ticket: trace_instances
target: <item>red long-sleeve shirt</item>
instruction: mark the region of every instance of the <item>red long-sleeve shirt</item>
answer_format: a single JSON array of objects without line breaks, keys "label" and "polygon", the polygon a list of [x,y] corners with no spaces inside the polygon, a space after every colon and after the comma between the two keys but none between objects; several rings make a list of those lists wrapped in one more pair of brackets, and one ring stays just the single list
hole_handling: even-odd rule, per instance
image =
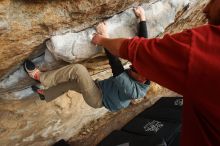
[{"label": "red long-sleeve shirt", "polygon": [[181,139],[181,146],[220,146],[220,26],[205,25],[200,27],[172,35],[166,35],[161,39],[157,38],[153,39],[137,38],[129,39],[124,41],[120,49],[120,57],[131,61],[136,70],[147,78],[183,95],[184,97],[184,103],[182,119],[183,123]]}]

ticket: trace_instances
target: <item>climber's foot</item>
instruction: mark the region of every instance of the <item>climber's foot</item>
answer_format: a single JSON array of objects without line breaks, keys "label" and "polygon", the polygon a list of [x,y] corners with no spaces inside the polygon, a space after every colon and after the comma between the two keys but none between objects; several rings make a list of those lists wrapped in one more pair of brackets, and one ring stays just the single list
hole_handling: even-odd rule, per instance
[{"label": "climber's foot", "polygon": [[45,91],[38,86],[34,85],[30,87],[32,88],[32,90],[38,94],[41,100],[45,100],[44,92]]},{"label": "climber's foot", "polygon": [[39,69],[38,68],[37,69],[35,65],[32,61],[28,60],[25,60],[23,64],[24,69],[28,74],[30,77],[38,81],[39,81],[40,73],[41,73]]}]

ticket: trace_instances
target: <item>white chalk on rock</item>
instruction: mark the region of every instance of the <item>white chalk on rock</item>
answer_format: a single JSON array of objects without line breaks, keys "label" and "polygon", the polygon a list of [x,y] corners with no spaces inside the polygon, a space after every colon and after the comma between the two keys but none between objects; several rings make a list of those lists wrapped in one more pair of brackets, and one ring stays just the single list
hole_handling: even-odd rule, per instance
[{"label": "white chalk on rock", "polygon": [[[58,35],[52,36],[50,40],[47,43],[48,50],[54,55],[57,60],[63,60],[72,63],[84,60],[89,58],[97,54],[100,50],[96,46],[91,43],[92,34],[96,32],[94,28],[89,28],[85,30],[77,33],[67,33],[63,35]],[[182,10],[188,3],[189,5],[189,0],[161,0],[151,4],[144,4],[141,6],[145,9],[145,13],[147,20],[148,32],[149,37],[155,37],[159,34],[163,32],[167,26],[174,22],[175,17],[178,11]],[[132,7],[122,13],[116,15],[106,21],[109,29],[108,30],[109,36],[113,38],[126,37],[124,38],[134,37],[137,33],[137,19],[134,13]]]},{"label": "white chalk on rock", "polygon": [[100,50],[95,45],[91,43],[92,34],[95,33],[95,30],[91,28],[90,28],[83,31],[76,33],[69,33],[62,35],[60,35],[52,36],[51,39],[46,42],[48,50],[54,55],[57,60],[63,60],[71,63],[81,61],[89,58],[93,56],[99,52]]}]

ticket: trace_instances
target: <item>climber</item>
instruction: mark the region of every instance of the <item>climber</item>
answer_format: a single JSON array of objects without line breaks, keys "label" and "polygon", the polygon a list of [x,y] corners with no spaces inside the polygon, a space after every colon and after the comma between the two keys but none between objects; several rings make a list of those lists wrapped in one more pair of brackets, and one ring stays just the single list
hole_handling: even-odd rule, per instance
[{"label": "climber", "polygon": [[176,34],[171,35],[167,34],[162,38],[156,38],[148,39],[136,37],[131,39],[121,38],[111,39],[99,34],[94,35],[91,41],[95,44],[101,45],[108,49],[113,55],[121,57],[130,61],[138,73],[139,73],[147,78],[183,95],[184,97],[183,123],[181,137],[181,146],[215,146],[220,145],[220,118],[219,114],[220,108],[220,91],[219,93],[220,85],[220,35],[220,0],[211,0],[205,8],[204,11],[209,23],[200,27],[186,30]]},{"label": "climber", "polygon": [[[113,77],[100,81],[93,81],[89,74],[87,70],[83,65],[79,64],[73,64],[63,67],[59,69],[46,72],[41,72],[31,61],[27,60],[24,63],[24,67],[25,71],[29,74],[29,76],[38,81],[43,85],[44,89],[36,86],[31,88],[38,93],[42,97],[43,95],[46,99],[48,97],[52,98],[57,97],[69,90],[74,90],[82,94],[85,101],[89,105],[95,108],[105,107],[111,111],[116,111],[128,107],[132,99],[140,98],[145,96],[150,83],[150,81],[138,74],[135,69],[131,65],[130,69],[125,70],[119,59],[111,54],[106,50],[105,51],[110,65],[112,69]],[[139,37],[147,37],[147,33],[145,17],[144,10],[140,7],[134,8],[134,12],[140,20],[140,26]],[[107,25],[104,23],[100,23],[96,28],[98,33],[108,38],[107,29]]]}]

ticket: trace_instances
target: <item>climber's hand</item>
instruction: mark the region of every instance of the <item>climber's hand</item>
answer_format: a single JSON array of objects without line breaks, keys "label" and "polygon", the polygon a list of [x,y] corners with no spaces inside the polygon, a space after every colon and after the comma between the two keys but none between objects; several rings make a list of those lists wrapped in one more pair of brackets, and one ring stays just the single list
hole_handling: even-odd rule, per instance
[{"label": "climber's hand", "polygon": [[107,32],[108,28],[106,23],[104,22],[99,23],[96,27],[96,29],[97,33],[102,35],[106,37],[108,37],[108,33]]},{"label": "climber's hand", "polygon": [[96,45],[101,45],[101,42],[104,37],[104,36],[96,33],[94,35],[93,33],[92,43]]},{"label": "climber's hand", "polygon": [[140,17],[140,21],[146,21],[145,15],[145,11],[144,10],[141,6],[137,6],[139,7],[136,7],[133,9],[135,14],[139,19]]}]

